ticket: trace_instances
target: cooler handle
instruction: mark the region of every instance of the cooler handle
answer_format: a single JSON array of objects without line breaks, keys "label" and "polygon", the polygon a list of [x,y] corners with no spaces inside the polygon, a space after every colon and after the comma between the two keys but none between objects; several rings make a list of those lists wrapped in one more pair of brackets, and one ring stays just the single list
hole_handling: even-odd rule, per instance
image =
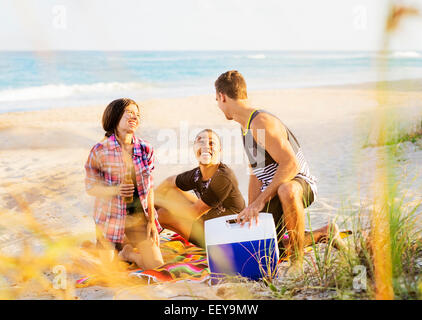
[{"label": "cooler handle", "polygon": [[[225,223],[227,227],[232,228],[237,228],[241,226],[240,223],[237,223],[237,215],[230,215],[232,216],[227,216],[226,223]],[[260,218],[262,215],[268,215],[268,213],[262,212],[260,212],[259,214]],[[249,225],[250,222],[246,222],[244,226]]]},{"label": "cooler handle", "polygon": [[241,224],[239,223],[237,223],[237,216],[233,218],[233,217],[230,218],[225,221],[227,223],[225,223],[228,228],[240,228],[241,226]]}]

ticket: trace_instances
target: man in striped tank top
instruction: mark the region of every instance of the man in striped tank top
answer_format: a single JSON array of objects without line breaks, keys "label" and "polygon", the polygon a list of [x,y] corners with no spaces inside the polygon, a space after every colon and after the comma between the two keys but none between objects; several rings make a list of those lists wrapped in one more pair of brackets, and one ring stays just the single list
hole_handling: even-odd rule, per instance
[{"label": "man in striped tank top", "polygon": [[268,212],[273,214],[277,230],[280,245],[287,230],[289,239],[285,245],[286,252],[291,258],[291,271],[296,273],[303,270],[304,245],[306,241],[305,236],[304,209],[314,201],[317,193],[316,180],[311,174],[298,142],[291,131],[275,116],[265,111],[254,108],[248,101],[246,83],[242,75],[236,71],[229,71],[223,74],[215,81],[216,99],[219,107],[223,112],[228,120],[234,120],[241,125],[242,135],[245,151],[248,157],[252,173],[250,176],[248,192],[248,207],[239,213],[238,221],[242,226],[247,222],[253,222],[258,223],[258,216],[260,212]]}]

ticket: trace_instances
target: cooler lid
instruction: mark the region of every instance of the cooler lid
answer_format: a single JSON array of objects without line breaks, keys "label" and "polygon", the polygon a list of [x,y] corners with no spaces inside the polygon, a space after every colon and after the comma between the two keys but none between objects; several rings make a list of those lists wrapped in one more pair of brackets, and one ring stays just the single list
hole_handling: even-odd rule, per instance
[{"label": "cooler lid", "polygon": [[204,228],[205,232],[205,239],[206,245],[213,245],[248,241],[252,241],[264,239],[277,239],[273,216],[269,213],[261,212],[259,215],[259,222],[257,227],[253,222],[251,230],[249,227],[249,223],[247,223],[242,227],[236,222],[237,214],[220,217],[208,220],[206,220]]}]

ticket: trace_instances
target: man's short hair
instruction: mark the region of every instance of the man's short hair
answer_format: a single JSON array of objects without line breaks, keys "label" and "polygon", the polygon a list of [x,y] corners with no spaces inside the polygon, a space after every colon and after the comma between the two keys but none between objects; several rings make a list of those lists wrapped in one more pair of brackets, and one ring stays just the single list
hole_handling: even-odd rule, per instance
[{"label": "man's short hair", "polygon": [[247,99],[247,88],[246,83],[242,75],[236,70],[232,70],[221,74],[215,82],[215,88],[218,93],[222,93],[226,95],[232,99]]},{"label": "man's short hair", "polygon": [[217,137],[221,147],[221,139],[219,135],[213,130],[208,128],[205,129],[201,130],[196,136],[194,140],[196,142],[198,138],[201,134],[205,132],[213,134]]}]

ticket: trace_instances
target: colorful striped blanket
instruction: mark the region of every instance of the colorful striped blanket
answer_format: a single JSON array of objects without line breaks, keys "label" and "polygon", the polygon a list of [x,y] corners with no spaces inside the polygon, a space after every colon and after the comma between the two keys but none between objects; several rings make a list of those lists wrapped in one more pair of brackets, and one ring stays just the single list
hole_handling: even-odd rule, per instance
[{"label": "colorful striped blanket", "polygon": [[[211,278],[205,250],[190,243],[177,234],[172,234],[168,235],[160,235],[160,247],[165,264],[157,268],[148,270],[136,269],[127,270],[129,277],[136,277],[143,280],[149,284],[165,282],[179,282],[184,281],[188,282],[201,283],[209,282]],[[88,277],[84,277],[76,281],[76,287],[80,288],[98,284],[94,275]],[[344,231],[339,234],[344,238],[350,235],[351,231]],[[305,248],[305,253],[310,253],[313,247],[310,246]],[[279,259],[279,264],[289,258],[284,257]]]},{"label": "colorful striped blanket", "polygon": [[[173,234],[168,236],[160,235],[160,247],[165,264],[157,268],[148,270],[136,269],[132,269],[128,270],[129,276],[145,280],[148,284],[164,282],[178,282],[183,281],[201,283],[208,281],[210,277],[206,254],[205,250],[195,246],[187,241],[178,234]],[[87,276],[76,281],[76,287],[80,288],[97,284],[96,276]]]},{"label": "colorful striped blanket", "polygon": [[165,264],[157,268],[149,270],[143,270],[139,269],[130,271],[130,276],[146,279],[148,283],[155,282],[167,282],[172,281],[176,282],[183,281],[194,282],[199,283],[206,282],[210,277],[206,254],[204,249],[194,246],[179,235],[175,234],[166,241],[162,242],[160,246]]}]

